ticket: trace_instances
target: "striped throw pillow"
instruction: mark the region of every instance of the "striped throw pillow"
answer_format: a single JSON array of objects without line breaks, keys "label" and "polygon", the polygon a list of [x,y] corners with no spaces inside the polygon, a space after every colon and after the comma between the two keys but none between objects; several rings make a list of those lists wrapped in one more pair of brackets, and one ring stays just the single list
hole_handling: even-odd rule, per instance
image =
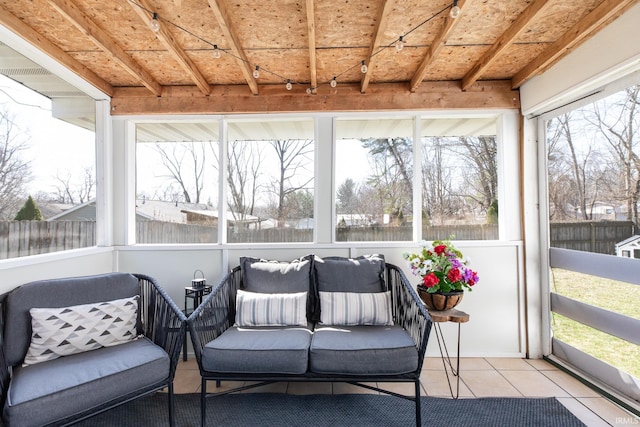
[{"label": "striped throw pillow", "polygon": [[321,314],[321,323],[328,325],[393,325],[393,321],[391,309],[391,294],[389,290],[388,292],[364,293],[334,292],[319,292],[320,296]]},{"label": "striped throw pillow", "polygon": [[238,290],[236,301],[236,325],[240,327],[259,326],[307,326],[306,310],[307,298],[307,292],[291,293],[261,293]]}]

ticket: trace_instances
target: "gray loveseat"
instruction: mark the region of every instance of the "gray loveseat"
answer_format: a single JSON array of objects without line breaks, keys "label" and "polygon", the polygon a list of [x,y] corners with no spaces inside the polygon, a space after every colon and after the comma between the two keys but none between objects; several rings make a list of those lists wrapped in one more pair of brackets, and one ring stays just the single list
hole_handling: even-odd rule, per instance
[{"label": "gray loveseat", "polygon": [[100,275],[38,281],[23,285],[0,297],[2,312],[2,350],[0,354],[3,413],[3,421],[8,427],[23,426],[63,425],[86,418],[123,403],[161,389],[168,388],[169,421],[173,426],[173,379],[185,330],[185,316],[153,279],[147,276],[122,273],[112,273]]},{"label": "gray loveseat", "polygon": [[[241,258],[240,265],[232,270],[192,314],[187,321],[202,379],[201,396],[201,423],[205,425],[207,393],[207,381],[261,381],[247,386],[215,394],[225,394],[277,381],[307,381],[346,382],[415,401],[416,411],[416,424],[420,426],[420,374],[432,322],[421,301],[401,270],[385,261],[381,255],[370,255],[352,259],[336,257],[323,258],[309,255],[290,262],[269,261],[247,257]],[[414,384],[414,396],[404,396],[369,385],[377,382],[408,382]]]}]

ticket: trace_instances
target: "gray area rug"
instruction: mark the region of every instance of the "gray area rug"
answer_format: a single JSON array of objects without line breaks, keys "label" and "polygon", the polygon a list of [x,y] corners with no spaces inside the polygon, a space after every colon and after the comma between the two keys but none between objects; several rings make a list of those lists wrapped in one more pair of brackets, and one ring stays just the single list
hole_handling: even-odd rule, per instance
[{"label": "gray area rug", "polygon": [[[275,427],[294,426],[366,426],[405,427],[415,425],[415,407],[413,402],[390,396],[362,394],[340,395],[294,395],[248,393],[208,398],[207,405],[207,426],[271,426]],[[422,397],[422,426],[489,427],[577,427],[585,426],[554,398],[486,398],[453,400],[440,398]],[[139,399],[89,419],[77,425],[87,427],[168,426],[167,394],[157,394]],[[200,403],[198,394],[176,394],[176,427],[195,427],[200,425]]]}]

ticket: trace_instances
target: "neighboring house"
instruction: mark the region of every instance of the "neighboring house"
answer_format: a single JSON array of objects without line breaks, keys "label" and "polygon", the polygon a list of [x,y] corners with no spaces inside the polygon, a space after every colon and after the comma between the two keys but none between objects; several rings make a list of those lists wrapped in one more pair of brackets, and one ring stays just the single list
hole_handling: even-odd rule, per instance
[{"label": "neighboring house", "polygon": [[374,223],[372,215],[364,214],[338,214],[336,220],[339,227],[342,226],[352,227],[355,226],[369,226]]},{"label": "neighboring house", "polygon": [[622,257],[640,259],[640,235],[635,235],[620,242],[615,245],[616,255]]},{"label": "neighboring house", "polygon": [[[215,226],[218,224],[219,212],[214,210],[202,209],[184,209],[180,211],[186,215],[186,222],[189,224],[193,224]],[[251,215],[245,215],[243,219],[235,219],[235,217],[240,215],[234,215],[234,212],[228,211],[227,210],[226,215],[227,224],[232,227],[237,226],[242,226],[246,229],[255,229],[272,228],[269,224],[267,219],[262,219],[259,217]]]}]

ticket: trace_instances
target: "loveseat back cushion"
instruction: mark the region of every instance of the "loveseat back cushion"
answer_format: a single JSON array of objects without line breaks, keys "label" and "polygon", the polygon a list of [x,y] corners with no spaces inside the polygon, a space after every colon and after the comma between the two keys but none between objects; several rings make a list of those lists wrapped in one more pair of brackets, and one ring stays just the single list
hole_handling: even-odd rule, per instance
[{"label": "loveseat back cushion", "polygon": [[231,327],[204,347],[202,358],[202,368],[208,372],[231,373],[288,374],[302,374],[306,372],[308,367],[308,354],[312,333],[310,329],[299,327],[273,327],[245,328]]},{"label": "loveseat back cushion", "polygon": [[385,292],[365,293],[357,292],[320,292],[320,297],[321,315],[320,322],[324,325],[393,325],[391,305],[391,291]]},{"label": "loveseat back cushion", "polygon": [[247,291],[266,293],[283,293],[306,292],[310,292],[311,274],[314,255],[309,255],[287,262],[268,260],[250,257],[240,257],[240,263],[243,280],[243,289]]},{"label": "loveseat back cushion", "polygon": [[249,292],[238,289],[236,300],[236,325],[242,327],[265,326],[307,326],[307,292],[291,293],[280,293],[276,294],[268,293]]},{"label": "loveseat back cushion", "polygon": [[140,286],[137,278],[127,273],[109,273],[100,275],[54,279],[33,282],[20,286],[9,293],[6,302],[6,314],[4,334],[5,343],[4,347],[7,363],[12,366],[22,363],[30,343],[31,337],[31,317],[28,310],[35,307],[61,307],[127,298],[140,294]]},{"label": "loveseat back cushion", "polygon": [[170,360],[166,352],[148,339],[144,337],[118,346],[106,347],[29,366],[16,368],[10,384],[4,409],[5,418],[10,426],[37,426],[49,424],[99,406],[105,403],[153,386],[161,386],[163,382],[168,380],[170,372]]},{"label": "loveseat back cushion", "polygon": [[323,374],[356,375],[396,375],[405,373],[416,372],[418,365],[418,352],[412,339],[402,327],[397,326],[354,326],[332,327],[319,327],[314,332],[310,349],[309,366],[312,372]]},{"label": "loveseat back cushion", "polygon": [[315,258],[314,263],[316,274],[318,291],[329,292],[361,292],[366,293],[387,291],[384,278],[385,265],[384,256],[377,254],[372,255],[366,255],[355,258],[333,257]]}]

